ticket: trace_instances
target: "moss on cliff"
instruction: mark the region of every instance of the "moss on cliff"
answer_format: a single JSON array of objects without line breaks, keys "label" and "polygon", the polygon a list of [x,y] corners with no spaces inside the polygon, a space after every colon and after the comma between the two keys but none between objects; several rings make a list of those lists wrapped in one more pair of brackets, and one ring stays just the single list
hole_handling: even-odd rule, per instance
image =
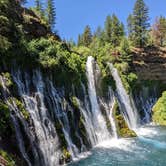
[{"label": "moss on cliff", "polygon": [[121,113],[120,112],[117,101],[114,106],[114,115],[116,123],[117,130],[119,138],[120,137],[126,137],[124,138],[132,137],[136,137],[136,133],[134,131],[130,130]]},{"label": "moss on cliff", "polygon": [[11,136],[13,132],[13,129],[10,117],[10,112],[8,107],[4,102],[0,100],[0,136],[1,138],[5,138],[7,136]]},{"label": "moss on cliff", "polygon": [[154,106],[153,109],[153,115],[152,117],[154,122],[160,125],[166,125],[166,91],[165,91]]}]

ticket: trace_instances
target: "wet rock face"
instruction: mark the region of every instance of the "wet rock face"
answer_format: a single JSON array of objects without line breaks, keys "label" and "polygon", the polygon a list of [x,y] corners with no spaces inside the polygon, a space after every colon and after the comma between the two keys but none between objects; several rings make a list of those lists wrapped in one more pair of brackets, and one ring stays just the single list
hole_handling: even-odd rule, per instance
[{"label": "wet rock face", "polygon": [[137,49],[134,50],[133,63],[133,68],[137,73],[140,79],[143,80],[158,80],[163,82],[166,83],[166,49],[157,47],[148,47],[150,48],[143,49],[141,50]]}]

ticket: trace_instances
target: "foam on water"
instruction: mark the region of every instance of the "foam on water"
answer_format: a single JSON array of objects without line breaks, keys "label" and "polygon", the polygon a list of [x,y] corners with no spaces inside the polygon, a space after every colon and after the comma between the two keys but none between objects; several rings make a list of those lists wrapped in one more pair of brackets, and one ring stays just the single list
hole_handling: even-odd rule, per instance
[{"label": "foam on water", "polygon": [[96,146],[98,148],[104,148],[109,149],[116,148],[121,149],[127,151],[132,151],[132,147],[133,148],[135,147],[132,145],[135,145],[135,140],[128,138],[129,139],[124,139],[120,138],[122,139],[110,139],[109,141],[105,141],[101,143]]},{"label": "foam on water", "polygon": [[73,158],[73,162],[76,162],[82,159],[84,159],[93,154],[91,153],[93,152],[87,151],[89,152],[84,152],[79,154],[79,155],[76,156],[78,157]]},{"label": "foam on water", "polygon": [[135,131],[139,138],[139,136],[154,136],[158,134],[158,131],[156,129],[148,127],[144,128],[146,127],[142,127],[135,130]]}]

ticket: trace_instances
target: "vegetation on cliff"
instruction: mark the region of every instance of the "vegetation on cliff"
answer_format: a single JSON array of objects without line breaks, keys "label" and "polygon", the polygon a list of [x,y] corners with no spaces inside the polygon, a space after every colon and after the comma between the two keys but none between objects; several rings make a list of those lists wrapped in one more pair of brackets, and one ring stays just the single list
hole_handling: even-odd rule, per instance
[{"label": "vegetation on cliff", "polygon": [[166,125],[166,91],[165,91],[154,106],[153,109],[153,121],[157,124],[162,125]]},{"label": "vegetation on cliff", "polygon": [[133,130],[129,129],[129,128],[126,122],[125,121],[125,120],[122,114],[119,109],[119,107],[117,101],[116,102],[113,109],[114,117],[116,123],[117,131],[118,136],[121,137],[127,138],[131,137],[135,137],[137,136],[135,132]]}]

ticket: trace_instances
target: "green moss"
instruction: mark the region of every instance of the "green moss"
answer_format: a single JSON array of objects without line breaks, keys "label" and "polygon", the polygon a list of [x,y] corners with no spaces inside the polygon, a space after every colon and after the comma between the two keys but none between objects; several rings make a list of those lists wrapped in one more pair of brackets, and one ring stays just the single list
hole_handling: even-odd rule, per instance
[{"label": "green moss", "polygon": [[59,137],[59,140],[61,144],[61,148],[63,149],[67,149],[67,143],[65,137],[63,133],[62,126],[57,119],[55,122],[55,126],[57,133]]},{"label": "green moss", "polygon": [[160,97],[156,104],[154,106],[152,110],[153,110],[153,115],[152,117],[154,122],[160,125],[166,125],[166,90],[164,93],[163,91],[162,97]]},{"label": "green moss", "polygon": [[129,128],[122,115],[119,110],[119,109],[117,101],[114,106],[114,115],[116,123],[117,130],[118,134],[118,136],[127,138],[130,137],[135,137],[137,136],[135,132],[129,129]]},{"label": "green moss", "polygon": [[7,73],[2,73],[3,78],[4,77],[6,82],[5,82],[7,87],[9,87],[13,86],[12,78],[11,77],[10,73],[6,72]]},{"label": "green moss", "polygon": [[67,149],[63,148],[62,153],[62,155],[60,159],[60,165],[63,165],[70,162],[72,158],[70,153]]},{"label": "green moss", "polygon": [[71,155],[69,151],[67,149],[68,145],[67,147],[67,143],[64,135],[62,129],[62,125],[58,122],[60,121],[56,121],[55,126],[57,133],[58,134],[60,143],[61,143],[62,155],[60,159],[60,164],[62,164],[62,165],[71,161]]},{"label": "green moss", "polygon": [[79,120],[79,128],[82,135],[84,139],[87,137],[86,129],[85,128],[84,124],[84,120],[82,116],[81,116]]},{"label": "green moss", "polygon": [[6,152],[0,149],[0,156],[1,156],[7,161],[7,165],[5,166],[16,166],[16,164],[12,157],[10,156],[12,155],[10,155]]},{"label": "green moss", "polygon": [[26,110],[25,109],[25,108],[22,102],[19,100],[15,98],[10,98],[10,100],[14,100],[19,110],[25,119],[25,120],[29,120],[30,116],[29,112]]},{"label": "green moss", "polygon": [[63,154],[65,158],[65,160],[70,160],[71,159],[71,155],[69,151],[67,149],[63,149]]},{"label": "green moss", "polygon": [[11,122],[10,116],[10,112],[8,106],[4,103],[1,101],[0,102],[0,135],[3,139],[4,138],[7,136],[11,136],[13,132],[13,128]]},{"label": "green moss", "polygon": [[74,96],[72,96],[71,99],[72,105],[75,107],[73,108],[79,109],[79,105],[76,97]]}]

